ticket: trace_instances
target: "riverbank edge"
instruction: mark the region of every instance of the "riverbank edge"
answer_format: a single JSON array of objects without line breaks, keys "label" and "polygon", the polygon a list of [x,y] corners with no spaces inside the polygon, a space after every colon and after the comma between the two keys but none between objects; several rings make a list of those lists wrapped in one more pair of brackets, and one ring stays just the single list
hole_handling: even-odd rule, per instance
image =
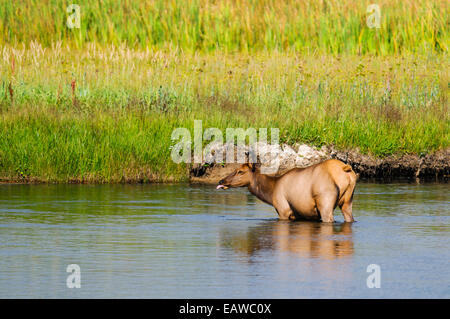
[{"label": "riverbank edge", "polygon": [[[316,151],[322,152],[322,156],[316,156],[316,158],[310,159],[308,165],[287,165],[284,169],[280,170],[280,174],[295,167],[304,167],[318,163],[328,159],[337,159],[347,164],[351,165],[360,180],[383,182],[408,181],[421,182],[448,182],[450,175],[450,148],[421,156],[416,154],[402,154],[388,156],[383,158],[379,158],[369,155],[362,154],[355,150],[339,150],[331,146]],[[229,174],[241,164],[228,164],[222,165],[206,164],[193,166],[190,170],[190,181],[194,183],[211,184],[215,184],[221,179]]]},{"label": "riverbank edge", "polygon": [[[405,154],[393,155],[382,158],[378,158],[370,155],[362,154],[356,150],[339,150],[332,146],[325,146],[320,149],[303,145],[308,148],[306,154],[300,154],[300,150],[293,156],[301,156],[303,161],[299,163],[294,161],[289,162],[280,168],[279,174],[295,167],[305,167],[333,158],[340,160],[350,165],[361,180],[384,182],[405,181],[448,182],[450,175],[450,148],[421,156],[416,154]],[[83,178],[75,177],[64,180],[50,180],[36,176],[24,176],[10,177],[0,176],[0,184],[132,184],[155,183],[172,183],[187,182],[199,184],[215,184],[221,179],[229,174],[240,165],[236,163],[228,164],[220,164],[205,162],[201,164],[189,164],[186,169],[186,176],[166,176],[161,172],[156,174],[149,172],[148,167],[129,176],[125,174],[121,178],[110,181],[96,177]]]}]

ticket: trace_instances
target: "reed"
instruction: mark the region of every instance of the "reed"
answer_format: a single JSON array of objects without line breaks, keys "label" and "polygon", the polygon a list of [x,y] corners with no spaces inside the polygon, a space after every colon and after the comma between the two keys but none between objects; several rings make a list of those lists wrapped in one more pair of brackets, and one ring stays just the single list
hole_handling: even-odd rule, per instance
[{"label": "reed", "polygon": [[73,1],[43,0],[0,0],[0,45],[10,44],[14,45],[29,44],[32,40],[48,47],[59,41],[80,49],[89,43],[118,46],[125,43],[128,47],[144,49],[148,47],[155,49],[176,48],[189,51],[254,52],[262,50],[277,51],[293,50],[305,53],[328,53],[375,54],[379,55],[426,52],[447,52],[449,40],[449,7],[447,0],[376,0],[381,9],[380,29],[371,29],[366,26],[367,8],[373,1],[365,0],[304,0],[300,1],[256,0],[241,1],[227,0],[220,1],[208,0],[149,0],[145,1],[117,0],[92,1],[78,0],[81,10],[81,29],[69,29],[66,25],[68,5]]}]

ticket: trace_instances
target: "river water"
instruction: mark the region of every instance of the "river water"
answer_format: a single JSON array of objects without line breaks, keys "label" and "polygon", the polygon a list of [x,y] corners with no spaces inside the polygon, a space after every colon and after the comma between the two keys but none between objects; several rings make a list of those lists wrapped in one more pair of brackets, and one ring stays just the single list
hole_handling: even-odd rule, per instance
[{"label": "river water", "polygon": [[[0,298],[289,298],[450,298],[450,201],[448,184],[374,184],[359,182],[355,193],[353,210],[357,223],[345,224],[338,208],[335,212],[336,224],[279,221],[273,208],[259,201],[245,189],[216,190],[214,186],[180,184],[124,185],[0,185]],[[81,288],[67,288],[67,277],[73,275],[66,270],[69,264],[78,264]]]}]

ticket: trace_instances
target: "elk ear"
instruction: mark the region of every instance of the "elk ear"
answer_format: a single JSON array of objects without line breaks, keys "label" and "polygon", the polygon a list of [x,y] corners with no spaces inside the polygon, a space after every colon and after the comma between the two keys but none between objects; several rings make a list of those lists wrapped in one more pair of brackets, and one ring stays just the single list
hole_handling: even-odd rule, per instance
[{"label": "elk ear", "polygon": [[261,165],[261,162],[259,154],[256,157],[256,163],[253,163],[252,171],[254,172],[257,170],[255,169],[260,169]]},{"label": "elk ear", "polygon": [[[260,162],[259,155],[256,155],[254,152],[248,151],[246,152],[245,153],[246,156],[246,160],[248,167],[252,170],[250,171],[255,172],[258,167],[260,166]],[[256,164],[255,162],[256,159]]]},{"label": "elk ear", "polygon": [[246,163],[251,164],[249,163],[254,163],[258,161],[258,156],[252,151],[246,151],[245,153],[246,159]]},{"label": "elk ear", "polygon": [[257,171],[255,170],[260,167],[260,164],[258,163],[248,163],[248,165],[252,172],[253,172]]}]

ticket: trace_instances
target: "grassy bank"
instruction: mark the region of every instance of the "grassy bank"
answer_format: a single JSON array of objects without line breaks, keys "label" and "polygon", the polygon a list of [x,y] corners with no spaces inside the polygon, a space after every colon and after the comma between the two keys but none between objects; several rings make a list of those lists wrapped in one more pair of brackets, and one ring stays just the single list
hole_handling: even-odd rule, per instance
[{"label": "grassy bank", "polygon": [[118,1],[114,0],[93,1],[83,0],[75,1],[80,6],[81,20],[80,29],[70,29],[66,27],[66,19],[72,12],[67,13],[67,8],[74,1],[49,0],[45,1],[31,0],[0,0],[0,45],[8,44],[19,45],[36,41],[46,46],[58,41],[80,48],[87,43],[95,42],[104,45],[112,44],[117,46],[124,43],[131,48],[178,48],[189,51],[256,52],[262,50],[294,50],[305,53],[389,54],[435,52],[444,52],[448,50],[449,36],[448,27],[450,12],[447,0],[379,0],[375,2],[380,8],[380,28],[369,29],[366,24],[368,5],[374,2],[367,0],[313,0],[291,1],[265,0],[233,1],[197,0],[193,1],[177,0]]},{"label": "grassy bank", "polygon": [[258,52],[253,54],[216,52],[190,53],[174,50],[130,49],[124,45],[103,47],[96,44],[86,44],[82,50],[58,43],[49,48],[32,42],[31,47],[6,46],[0,47],[0,177],[4,180],[20,180],[109,182],[159,180],[184,180],[188,178],[187,168],[170,161],[171,131],[178,126],[193,129],[193,119],[203,120],[203,127],[218,127],[224,131],[228,127],[279,127],[282,142],[291,143],[302,142],[316,145],[333,144],[340,148],[357,148],[363,153],[381,156],[397,153],[424,154],[449,147],[448,76],[449,62],[446,54],[407,54],[389,56],[312,54],[308,55],[289,51]]},{"label": "grassy bank", "polygon": [[80,29],[66,26],[70,1],[0,0],[0,161],[0,180],[64,182],[177,181],[188,179],[188,168],[170,161],[171,133],[177,127],[193,128],[194,119],[203,120],[203,128],[275,127],[280,129],[281,142],[292,144],[299,142],[318,146],[332,144],[341,149],[357,149],[362,153],[382,157],[392,154],[426,154],[449,147],[448,77],[449,7],[446,0],[380,0],[380,28],[369,28],[367,8],[371,1],[346,0],[262,1],[164,0],[130,1],[77,1],[81,11]]}]

